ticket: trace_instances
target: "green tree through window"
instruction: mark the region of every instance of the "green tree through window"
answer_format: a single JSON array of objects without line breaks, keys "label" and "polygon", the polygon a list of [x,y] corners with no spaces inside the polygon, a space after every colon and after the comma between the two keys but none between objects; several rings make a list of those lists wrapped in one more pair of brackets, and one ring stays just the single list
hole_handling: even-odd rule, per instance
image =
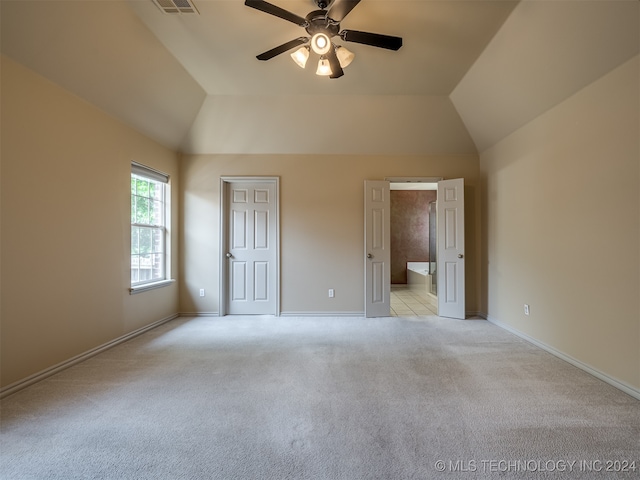
[{"label": "green tree through window", "polygon": [[166,241],[165,208],[165,183],[146,175],[139,167],[131,173],[131,286],[160,281],[166,279],[166,253],[165,249]]}]

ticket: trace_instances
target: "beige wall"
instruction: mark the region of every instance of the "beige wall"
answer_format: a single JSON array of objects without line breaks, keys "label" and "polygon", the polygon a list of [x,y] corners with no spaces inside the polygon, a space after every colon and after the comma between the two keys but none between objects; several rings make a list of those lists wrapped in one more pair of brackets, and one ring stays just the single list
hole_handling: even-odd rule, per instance
[{"label": "beige wall", "polygon": [[[1,350],[2,386],[10,384],[177,312],[178,308],[178,290],[176,285],[132,296],[128,294],[129,278],[130,161],[135,160],[173,175],[172,203],[174,221],[178,220],[177,158],[176,154],[141,135],[92,106],[3,56],[2,60],[1,217]],[[172,237],[175,252],[178,238],[175,228]],[[172,260],[173,270],[177,271],[177,253]]]},{"label": "beige wall", "polygon": [[[494,319],[636,390],[640,388],[640,247],[639,110],[639,86],[638,57],[635,57],[518,130],[481,154],[483,237],[483,310]],[[523,314],[524,303],[531,305],[530,317]]]},{"label": "beige wall", "polygon": [[[304,313],[313,314],[360,314],[364,311],[363,293],[364,289],[363,276],[364,261],[363,240],[364,179],[383,179],[388,176],[443,176],[448,178],[465,177],[466,207],[467,276],[466,291],[467,310],[476,313],[479,303],[479,210],[478,159],[476,155],[434,156],[254,155],[200,155],[183,157],[181,164],[182,199],[180,300],[182,312],[217,313],[219,284],[219,196],[220,176],[239,176],[256,175],[280,177],[281,247],[281,313],[286,314]],[[198,297],[199,288],[206,288],[207,297]],[[335,288],[335,298],[328,298],[328,288]]]}]

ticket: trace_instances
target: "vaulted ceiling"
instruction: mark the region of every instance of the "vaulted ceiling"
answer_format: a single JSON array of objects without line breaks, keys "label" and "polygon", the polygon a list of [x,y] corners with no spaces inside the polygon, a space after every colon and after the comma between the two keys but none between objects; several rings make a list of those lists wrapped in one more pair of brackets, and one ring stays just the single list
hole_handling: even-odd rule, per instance
[{"label": "vaulted ceiling", "polygon": [[[476,153],[638,53],[639,2],[635,0],[594,1],[430,0],[362,0],[341,23],[342,28],[402,36],[404,45],[397,52],[338,40],[357,55],[339,80],[316,76],[312,59],[303,71],[285,53],[263,63],[255,55],[306,33],[297,25],[245,6],[243,0],[192,0],[199,13],[172,15],[163,13],[152,0],[1,0],[2,52],[54,82],[169,147],[188,153],[308,153],[385,154]],[[317,8],[313,0],[270,0],[277,5],[302,17]]]}]

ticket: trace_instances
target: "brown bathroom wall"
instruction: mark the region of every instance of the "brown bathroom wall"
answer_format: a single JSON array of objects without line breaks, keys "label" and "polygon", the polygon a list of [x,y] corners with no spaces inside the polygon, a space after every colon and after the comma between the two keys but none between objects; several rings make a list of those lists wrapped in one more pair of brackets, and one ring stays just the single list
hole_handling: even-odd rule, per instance
[{"label": "brown bathroom wall", "polygon": [[391,190],[391,284],[407,284],[406,261],[429,261],[429,202],[436,200],[437,195],[436,191],[417,191]]}]

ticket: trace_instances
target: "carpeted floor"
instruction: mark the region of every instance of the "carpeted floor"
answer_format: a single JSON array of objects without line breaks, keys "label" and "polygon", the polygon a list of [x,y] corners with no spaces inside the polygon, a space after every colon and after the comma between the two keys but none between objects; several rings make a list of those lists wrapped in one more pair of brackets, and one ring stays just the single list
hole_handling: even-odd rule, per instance
[{"label": "carpeted floor", "polygon": [[639,401],[483,320],[456,321],[430,316],[418,318],[290,318],[238,317],[177,319],[2,400],[0,476],[4,479],[436,479],[517,478],[640,479],[640,405]]}]

